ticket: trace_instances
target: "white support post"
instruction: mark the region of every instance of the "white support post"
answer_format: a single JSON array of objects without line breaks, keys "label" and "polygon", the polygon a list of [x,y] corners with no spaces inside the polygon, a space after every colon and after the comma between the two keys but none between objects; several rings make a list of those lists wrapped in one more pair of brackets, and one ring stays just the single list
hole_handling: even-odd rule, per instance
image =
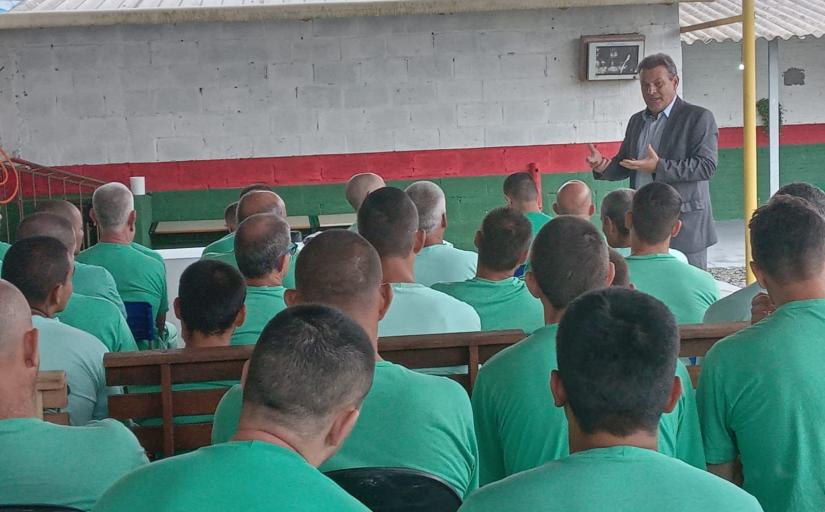
[{"label": "white support post", "polygon": [[779,57],[779,37],[768,42],[769,104],[769,150],[770,172],[770,194],[773,195],[778,189],[780,185],[780,161],[779,130],[780,88]]}]

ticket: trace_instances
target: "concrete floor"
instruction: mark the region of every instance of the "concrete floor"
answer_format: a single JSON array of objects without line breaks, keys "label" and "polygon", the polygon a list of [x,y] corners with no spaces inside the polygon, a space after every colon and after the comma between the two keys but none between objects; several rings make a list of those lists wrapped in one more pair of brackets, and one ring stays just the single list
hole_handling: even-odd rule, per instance
[{"label": "concrete floor", "polygon": [[718,243],[708,249],[708,266],[712,268],[715,267],[743,267],[745,263],[745,244],[744,240],[745,234],[744,222],[740,220],[733,221],[717,221],[716,226],[718,238]]}]

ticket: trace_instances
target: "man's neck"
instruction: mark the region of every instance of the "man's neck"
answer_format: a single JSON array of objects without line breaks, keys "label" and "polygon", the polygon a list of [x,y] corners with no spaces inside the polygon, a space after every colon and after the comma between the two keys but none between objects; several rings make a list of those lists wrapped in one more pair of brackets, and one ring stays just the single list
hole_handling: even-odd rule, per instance
[{"label": "man's neck", "polygon": [[230,345],[231,336],[234,330],[230,328],[230,329],[223,333],[216,335],[205,335],[200,332],[187,332],[184,339],[187,349],[192,348],[202,348],[226,346]]},{"label": "man's neck", "polygon": [[30,305],[32,316],[39,316],[45,318],[53,318],[58,311],[56,307],[48,305]]},{"label": "man's neck", "polygon": [[549,325],[558,324],[562,318],[567,308],[557,309],[554,307],[544,298],[541,299],[544,309],[544,313],[545,325]]},{"label": "man's neck", "polygon": [[31,393],[15,387],[14,383],[5,382],[0,385],[0,390],[4,390],[0,395],[0,419],[29,418],[37,418],[37,412],[35,402],[32,398],[26,399],[20,399]]},{"label": "man's neck", "polygon": [[531,201],[533,202],[517,203],[513,203],[513,208],[524,214],[531,212],[541,212],[541,208],[539,206],[537,201]]},{"label": "man's neck", "polygon": [[813,279],[810,280],[787,284],[779,286],[772,283],[767,283],[769,296],[777,307],[791,302],[818,299],[825,299],[825,279]]},{"label": "man's neck", "polygon": [[129,245],[133,242],[134,234],[126,227],[115,230],[108,230],[106,231],[100,230],[99,235],[99,242],[124,245]]},{"label": "man's neck", "polygon": [[247,285],[251,287],[278,287],[283,285],[283,276],[279,272],[275,272],[261,277],[255,278],[247,278],[246,281]]},{"label": "man's neck", "polygon": [[382,257],[381,260],[384,282],[389,283],[415,283],[414,268],[414,264],[415,256],[412,252],[408,257],[404,258],[396,257]]},{"label": "man's neck", "polygon": [[444,241],[444,229],[436,229],[426,235],[424,246],[425,247],[436,245],[441,245]]},{"label": "man's neck", "polygon": [[591,434],[586,434],[577,429],[571,429],[569,432],[569,448],[571,454],[594,449],[607,448],[619,446],[630,446],[657,451],[658,447],[658,435],[642,431],[638,431],[627,436],[618,436],[604,432],[598,432]]},{"label": "man's neck", "polygon": [[653,244],[649,244],[640,240],[631,233],[630,243],[631,251],[631,256],[642,256],[660,254],[668,254],[670,246],[670,239],[669,237],[665,240],[659,243]]},{"label": "man's neck", "polygon": [[614,249],[627,248],[631,247],[631,244],[629,235],[625,237],[619,239],[615,241],[615,244],[610,244],[610,247]]},{"label": "man's neck", "polygon": [[490,281],[501,281],[512,278],[515,272],[515,268],[508,271],[501,271],[493,270],[488,268],[483,265],[478,265],[477,270],[476,277],[482,279]]},{"label": "man's neck", "polygon": [[317,455],[313,449],[306,443],[301,441],[300,437],[287,431],[271,427],[267,421],[266,424],[256,421],[251,421],[247,419],[242,412],[237,431],[231,441],[257,441],[272,444],[286,449],[295,452],[303,458],[310,464],[316,467],[320,466],[324,461],[323,457]]}]

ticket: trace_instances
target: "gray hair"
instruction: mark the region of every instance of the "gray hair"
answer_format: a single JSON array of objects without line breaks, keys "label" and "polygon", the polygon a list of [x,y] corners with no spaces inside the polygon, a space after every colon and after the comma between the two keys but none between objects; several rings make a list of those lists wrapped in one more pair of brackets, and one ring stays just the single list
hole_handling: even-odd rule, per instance
[{"label": "gray hair", "polygon": [[625,222],[625,216],[627,212],[631,210],[634,195],[636,191],[626,188],[621,188],[610,192],[603,198],[601,206],[601,217],[610,219],[623,236],[629,235],[629,230]]},{"label": "gray hair", "polygon": [[127,223],[129,215],[134,209],[134,199],[132,194],[128,187],[118,182],[112,182],[101,186],[95,190],[92,199],[92,204],[95,214],[97,224],[101,229],[106,230],[114,229],[122,226]]},{"label": "gray hair", "polygon": [[405,189],[406,194],[409,196],[417,208],[419,219],[419,229],[429,233],[436,229],[441,223],[442,216],[446,214],[446,199],[444,193],[440,187],[434,183],[429,181],[420,181],[412,184]]},{"label": "gray hair", "polygon": [[639,64],[638,69],[638,73],[640,73],[644,70],[650,70],[663,65],[667,70],[671,78],[678,75],[678,70],[674,61],[669,55],[662,53],[658,53],[645,57]]}]

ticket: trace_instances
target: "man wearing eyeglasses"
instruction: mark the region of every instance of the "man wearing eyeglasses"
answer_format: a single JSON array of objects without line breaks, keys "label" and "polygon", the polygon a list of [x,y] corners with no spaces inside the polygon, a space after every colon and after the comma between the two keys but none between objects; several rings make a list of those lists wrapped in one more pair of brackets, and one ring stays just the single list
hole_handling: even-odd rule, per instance
[{"label": "man wearing eyeglasses", "polygon": [[235,332],[231,340],[231,345],[254,344],[268,321],[285,308],[284,297],[285,288],[283,282],[290,268],[290,261],[297,248],[290,238],[290,229],[288,223],[279,215],[272,213],[263,213],[250,216],[238,225],[234,243],[237,265],[247,284],[247,294],[245,302],[247,312],[245,321]]}]

